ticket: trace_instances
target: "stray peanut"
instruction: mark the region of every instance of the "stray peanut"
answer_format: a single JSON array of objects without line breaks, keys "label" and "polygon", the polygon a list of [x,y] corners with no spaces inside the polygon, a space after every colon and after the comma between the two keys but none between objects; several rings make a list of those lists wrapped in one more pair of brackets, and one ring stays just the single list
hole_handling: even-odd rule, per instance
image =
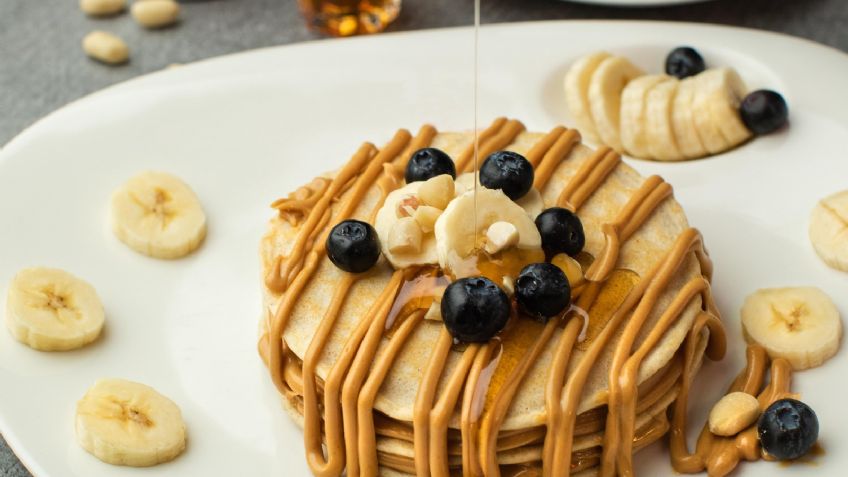
[{"label": "stray peanut", "polygon": [[179,4],[173,0],[145,0],[141,1],[136,1],[131,8],[131,12],[135,20],[141,25],[147,28],[161,28],[172,24],[176,22],[179,16],[180,8]]},{"label": "stray peanut", "polygon": [[734,392],[725,396],[715,404],[709,415],[709,427],[711,432],[718,436],[733,436],[752,425],[757,419],[761,413],[758,400],[752,395],[742,392]]},{"label": "stray peanut", "polygon": [[107,16],[116,14],[124,10],[126,4],[126,0],[80,0],[79,5],[81,10],[88,15],[93,16]]},{"label": "stray peanut", "polygon": [[122,39],[115,35],[104,31],[93,31],[84,37],[82,44],[83,49],[88,56],[104,63],[114,65],[123,63],[127,61],[129,57],[129,50],[126,44]]}]

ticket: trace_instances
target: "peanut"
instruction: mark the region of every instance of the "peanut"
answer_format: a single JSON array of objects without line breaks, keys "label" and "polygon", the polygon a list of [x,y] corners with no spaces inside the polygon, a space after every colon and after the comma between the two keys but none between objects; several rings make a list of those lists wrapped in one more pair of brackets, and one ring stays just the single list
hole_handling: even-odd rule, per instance
[{"label": "peanut", "polygon": [[761,411],[758,400],[752,395],[742,392],[733,392],[725,396],[715,404],[709,415],[709,427],[711,432],[718,436],[733,436],[745,429],[754,423],[761,413]]},{"label": "peanut", "polygon": [[141,25],[147,28],[161,28],[172,24],[177,21],[180,11],[180,6],[175,0],[144,0],[134,2],[131,8],[131,12],[135,20]]},{"label": "peanut", "polygon": [[116,14],[124,10],[126,4],[126,0],[80,0],[79,5],[81,10],[88,15],[93,16],[107,16]]},{"label": "peanut", "polygon": [[122,39],[115,35],[104,31],[93,31],[84,37],[82,44],[83,49],[88,56],[104,63],[114,65],[123,63],[127,61],[129,57],[129,50],[126,44]]}]

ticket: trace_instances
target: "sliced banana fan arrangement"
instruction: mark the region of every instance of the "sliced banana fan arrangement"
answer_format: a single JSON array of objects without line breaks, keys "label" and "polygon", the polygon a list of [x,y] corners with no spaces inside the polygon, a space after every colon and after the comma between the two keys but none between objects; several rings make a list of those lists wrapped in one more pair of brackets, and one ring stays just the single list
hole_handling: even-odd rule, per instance
[{"label": "sliced banana fan arrangement", "polygon": [[[756,91],[746,98],[747,87],[737,72],[729,67],[704,69],[703,59],[692,48],[679,48],[670,54],[666,64],[666,74],[647,74],[624,57],[604,52],[596,52],[579,59],[571,66],[564,79],[565,97],[572,116],[583,136],[591,142],[606,144],[618,152],[639,158],[666,161],[693,159],[724,152],[744,143],[755,134],[765,134],[780,128],[786,121],[787,108],[782,96],[771,91]],[[688,55],[694,59],[681,55],[682,50]]]}]

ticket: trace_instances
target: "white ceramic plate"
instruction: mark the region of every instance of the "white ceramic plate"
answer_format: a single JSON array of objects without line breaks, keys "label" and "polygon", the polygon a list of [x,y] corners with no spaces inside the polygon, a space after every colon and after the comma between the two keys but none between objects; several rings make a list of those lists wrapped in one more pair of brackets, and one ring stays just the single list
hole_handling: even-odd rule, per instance
[{"label": "white ceramic plate", "polygon": [[[471,30],[451,29],[272,48],[216,59],[144,77],[109,89],[63,108],[30,128],[0,151],[0,283],[6,284],[18,269],[36,264],[65,268],[93,283],[106,304],[107,328],[102,340],[81,351],[51,354],[32,351],[0,331],[0,429],[28,468],[38,477],[204,475],[307,476],[300,431],[288,420],[255,350],[260,304],[257,246],[274,200],[320,172],[342,165],[363,140],[385,142],[399,126],[413,129],[428,121],[445,130],[470,128],[473,118],[471,95]],[[718,398],[745,360],[737,312],[745,295],[759,287],[805,284],[820,286],[848,313],[848,275],[828,269],[816,257],[806,238],[807,214],[820,196],[848,186],[848,95],[844,95],[848,58],[834,50],[776,34],[689,24],[587,22],[551,22],[485,27],[481,35],[480,123],[502,114],[524,120],[530,129],[544,130],[569,121],[560,86],[569,63],[588,50],[607,49],[628,55],[646,69],[657,71],[667,51],[680,43],[698,47],[711,65],[735,65],[752,87],[766,86],[784,92],[791,109],[791,128],[718,157],[675,165],[630,161],[644,173],[659,173],[669,179],[693,224],[702,230],[716,266],[714,290],[730,334],[730,350],[724,362],[707,365],[697,385],[691,419],[701,422],[709,403]],[[86,453],[75,442],[73,428],[74,403],[95,380],[106,375],[147,382],[179,403],[191,432],[188,451],[173,463],[143,470],[107,466]],[[134,253],[113,238],[106,223],[107,202],[113,188],[144,168],[166,170],[186,179],[200,196],[210,219],[209,237],[198,252],[180,261],[158,261]],[[848,420],[844,400],[848,392],[848,351],[844,350],[823,367],[798,374],[795,387],[819,413],[825,455],[816,467],[743,464],[741,476],[838,475],[848,466]],[[673,476],[663,444],[653,446],[636,458],[640,475]]]}]

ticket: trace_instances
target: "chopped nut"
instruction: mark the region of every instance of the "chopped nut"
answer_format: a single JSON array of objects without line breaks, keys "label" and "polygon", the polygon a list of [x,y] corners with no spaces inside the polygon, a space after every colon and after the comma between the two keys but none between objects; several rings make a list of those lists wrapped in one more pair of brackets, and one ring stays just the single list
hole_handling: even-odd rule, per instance
[{"label": "chopped nut", "polygon": [[431,206],[423,205],[415,209],[413,216],[420,226],[423,233],[429,233],[433,231],[435,222],[441,214],[442,210]]},{"label": "chopped nut", "polygon": [[394,253],[416,253],[421,250],[422,236],[422,232],[420,227],[413,217],[405,217],[398,220],[392,227],[389,233],[388,242],[389,250]]},{"label": "chopped nut", "polygon": [[718,436],[733,436],[752,425],[757,419],[761,413],[761,411],[758,400],[752,395],[742,392],[734,392],[725,396],[715,404],[709,415],[709,427],[711,432]]},{"label": "chopped nut", "polygon": [[407,195],[399,202],[397,207],[396,214],[398,218],[408,217],[413,216],[416,209],[420,206],[421,202],[417,196],[413,195]]},{"label": "chopped nut", "polygon": [[494,254],[513,246],[517,244],[519,240],[519,234],[517,228],[511,223],[503,221],[493,223],[487,230],[486,235],[485,251],[491,254]]},{"label": "chopped nut", "polygon": [[432,178],[424,182],[421,186],[418,192],[419,196],[424,204],[443,210],[448,204],[454,196],[455,191],[454,180],[449,174],[444,174]]}]

